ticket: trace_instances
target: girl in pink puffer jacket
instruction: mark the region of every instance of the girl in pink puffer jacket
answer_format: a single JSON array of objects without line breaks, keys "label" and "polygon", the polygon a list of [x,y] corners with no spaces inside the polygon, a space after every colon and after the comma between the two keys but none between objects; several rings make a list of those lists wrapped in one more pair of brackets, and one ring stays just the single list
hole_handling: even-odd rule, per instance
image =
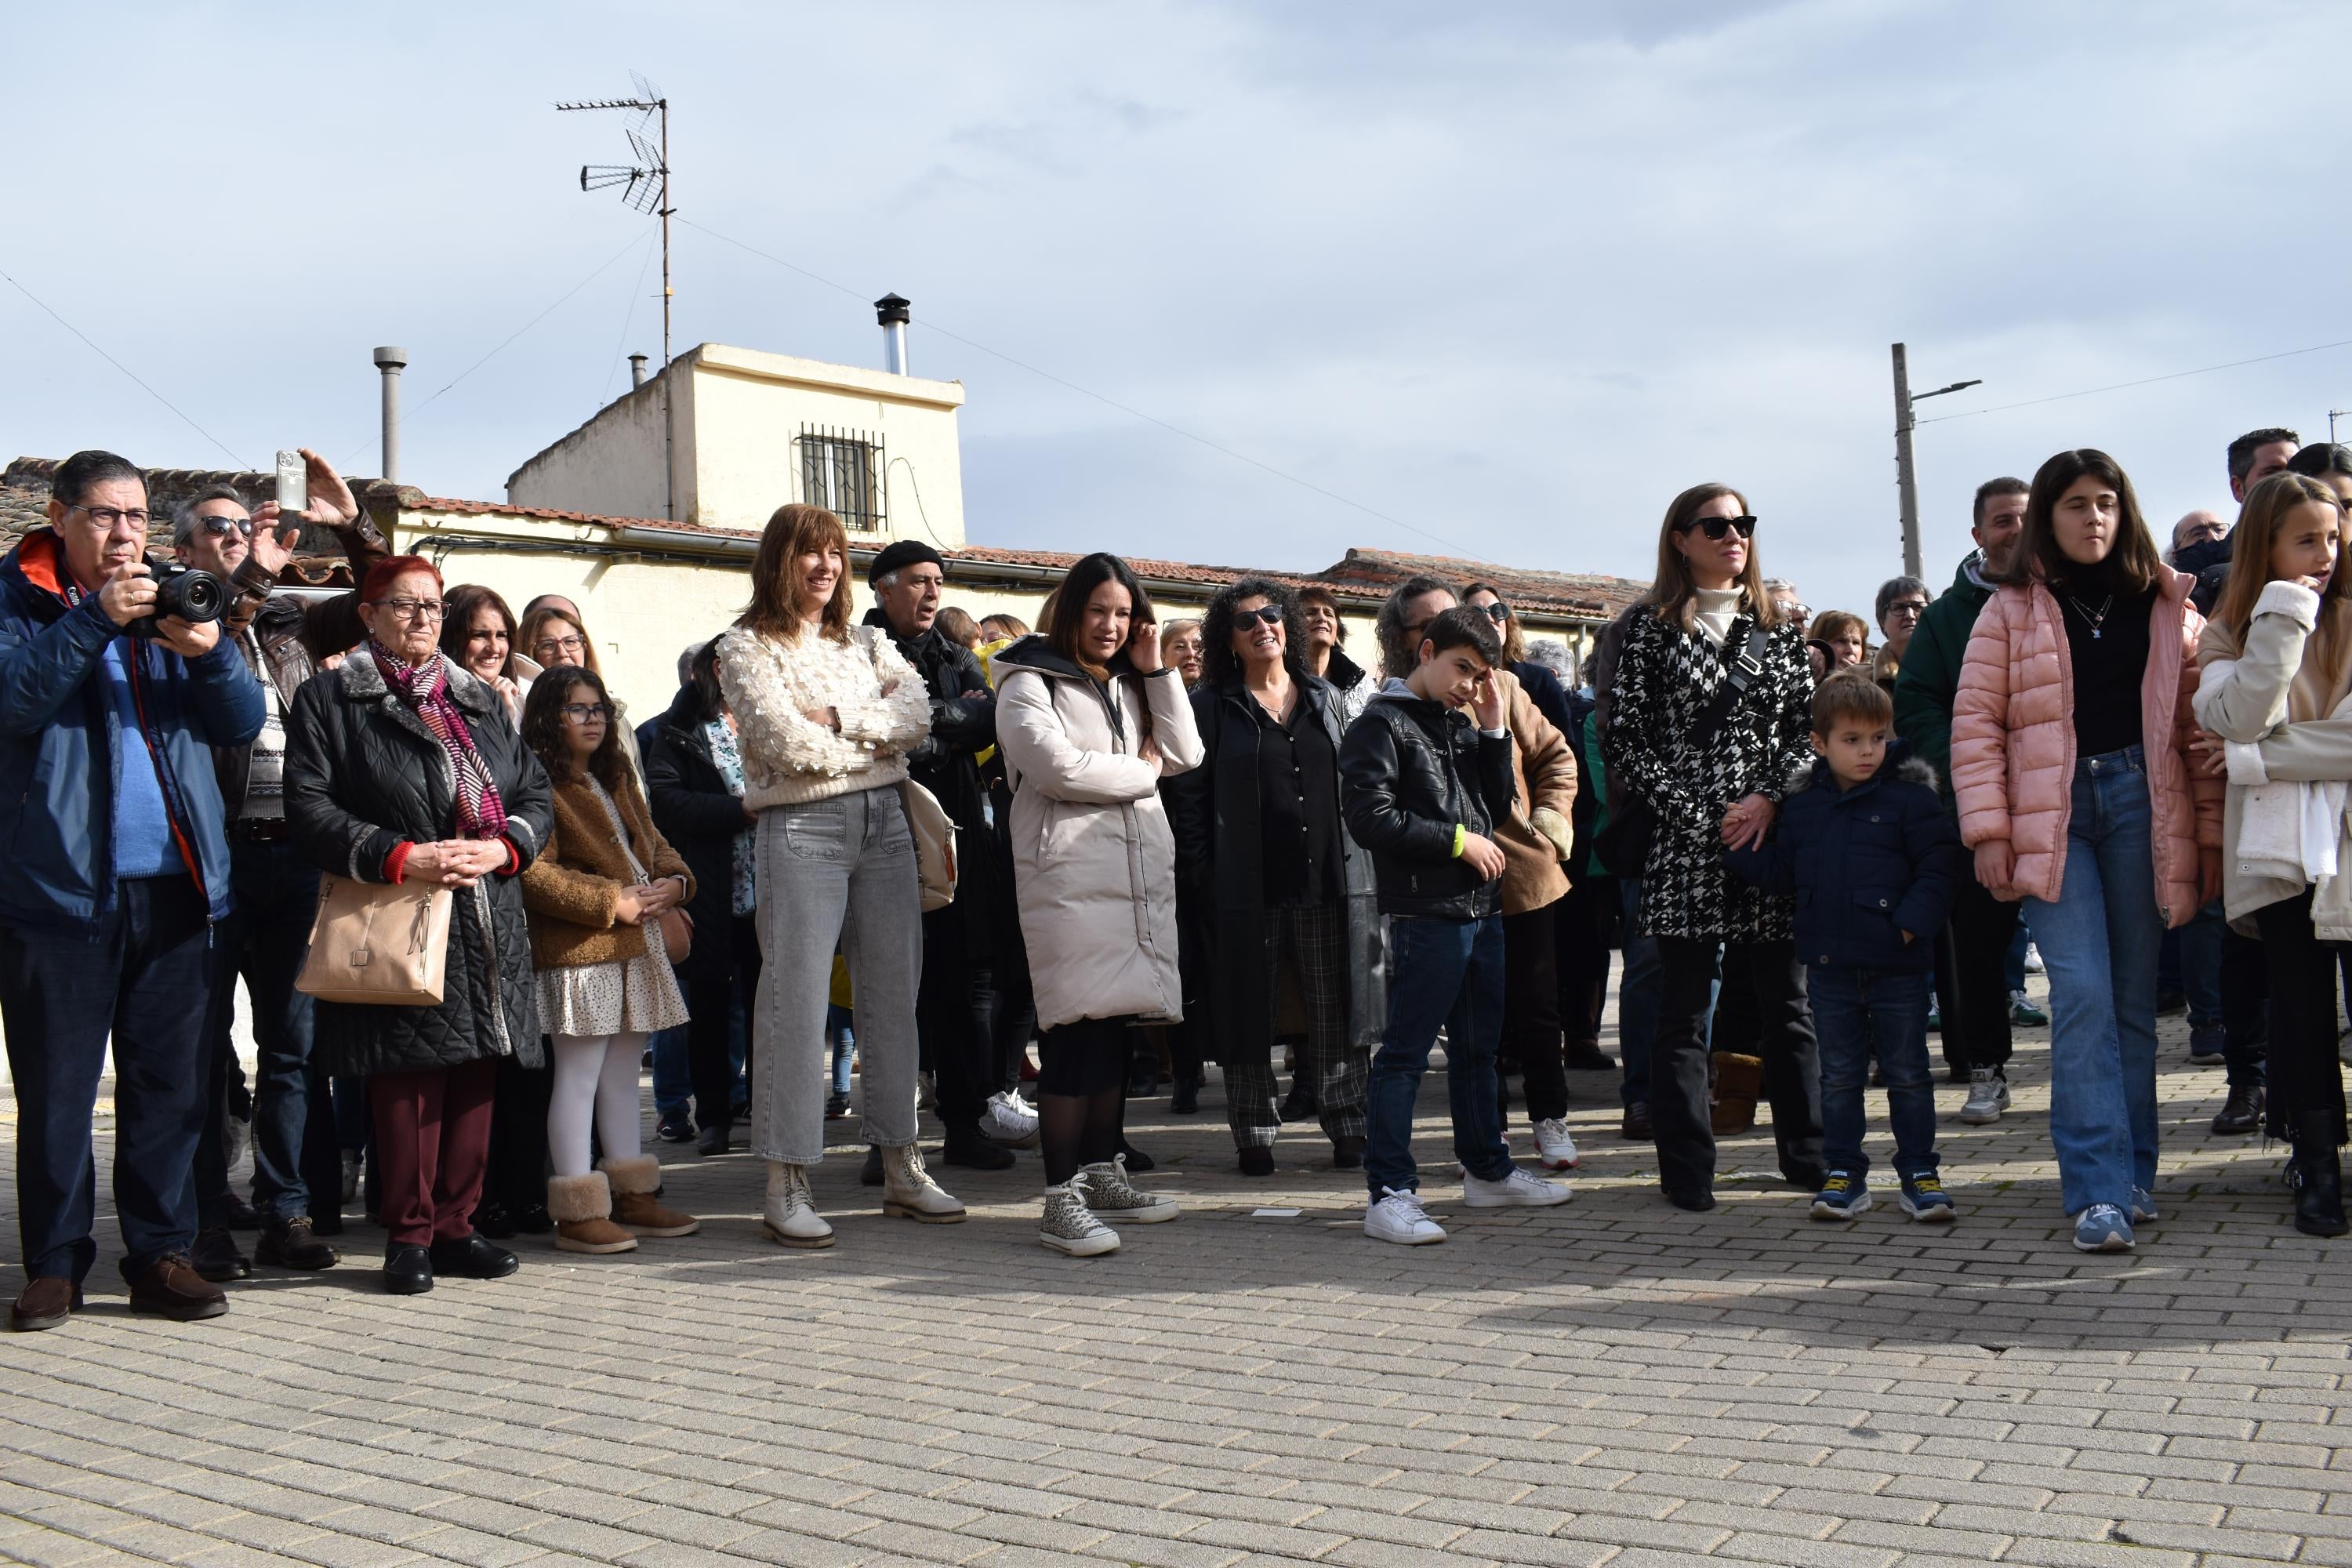
[{"label": "girl in pink puffer jacket", "polygon": [[2203,621],[2187,600],[2192,580],[2161,563],[2126,475],[2104,452],[2063,451],[2042,465],[2032,484],[2012,576],[1982,610],[1966,652],[1953,714],[1951,773],[1964,841],[1975,850],[1978,879],[1999,898],[2028,900],[2028,921],[2049,969],[2053,1008],[2051,1122],[2065,1211],[2076,1220],[2074,1245],[2084,1251],[2130,1250],[2134,1222],[2156,1219],[2155,976],[2163,930],[2185,923],[2219,891],[2221,785],[2192,767],[2197,641]]}]

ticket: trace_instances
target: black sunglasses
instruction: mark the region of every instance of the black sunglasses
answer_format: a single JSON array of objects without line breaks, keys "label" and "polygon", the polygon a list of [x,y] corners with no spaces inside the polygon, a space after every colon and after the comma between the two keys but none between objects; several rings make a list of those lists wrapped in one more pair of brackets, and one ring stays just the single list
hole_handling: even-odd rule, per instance
[{"label": "black sunglasses", "polygon": [[1504,602],[1498,600],[1491,604],[1482,606],[1471,606],[1476,609],[1481,609],[1496,623],[1502,624],[1507,621],[1510,613],[1507,606]]},{"label": "black sunglasses", "polygon": [[1686,533],[1694,530],[1703,530],[1710,541],[1723,540],[1730,530],[1736,529],[1743,540],[1751,538],[1759,521],[1753,514],[1731,518],[1713,517],[1692,520],[1677,526],[1677,531]]},{"label": "black sunglasses", "polygon": [[1279,605],[1268,604],[1251,610],[1235,612],[1236,629],[1245,629],[1254,619],[1268,626],[1281,626],[1286,618],[1286,612]]}]

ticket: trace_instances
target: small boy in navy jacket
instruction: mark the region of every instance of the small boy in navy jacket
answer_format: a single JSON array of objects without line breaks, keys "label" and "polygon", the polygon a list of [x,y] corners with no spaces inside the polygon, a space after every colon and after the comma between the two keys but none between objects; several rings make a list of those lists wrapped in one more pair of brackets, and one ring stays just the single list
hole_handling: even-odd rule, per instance
[{"label": "small boy in navy jacket", "polygon": [[1792,781],[1767,844],[1726,855],[1732,870],[1774,892],[1794,895],[1796,953],[1809,967],[1809,994],[1819,1042],[1827,1175],[1811,1208],[1816,1219],[1850,1220],[1869,1206],[1864,1093],[1874,1046],[1886,1081],[1902,1208],[1915,1220],[1949,1223],[1957,1214],[1938,1178],[1933,1080],[1925,1037],[1933,977],[1933,949],[1969,873],[1968,861],[1928,764],[1909,757],[1907,743],[1892,740],[1892,702],[1884,690],[1864,674],[1842,673],[1824,680],[1813,697],[1811,745],[1818,758]]}]

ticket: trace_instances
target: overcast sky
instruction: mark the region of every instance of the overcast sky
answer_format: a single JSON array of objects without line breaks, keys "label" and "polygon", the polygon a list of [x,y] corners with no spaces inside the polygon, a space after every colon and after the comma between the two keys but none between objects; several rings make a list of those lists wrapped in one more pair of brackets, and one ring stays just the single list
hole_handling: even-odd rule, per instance
[{"label": "overcast sky", "polygon": [[[11,18],[14,188],[0,267],[218,438],[194,431],[4,284],[0,447],[43,456],[103,444],[152,466],[229,466],[299,442],[374,471],[375,343],[410,349],[403,478],[439,495],[499,499],[508,472],[626,385],[625,353],[660,351],[650,221],[576,185],[580,163],[625,162],[621,117],[554,114],[555,99],[624,94],[637,69],[672,99],[677,228],[676,337],[877,365],[872,299],[893,289],[915,300],[912,369],[964,383],[965,500],[973,541],[1315,569],[1359,544],[1647,578],[1666,500],[1705,479],[1740,485],[1761,520],[1761,559],[1817,606],[1860,605],[1900,564],[1887,344],[1908,342],[1915,387],[1984,380],[1920,411],[1948,416],[2347,339],[2341,72],[2352,6],[1967,3],[1391,5],[1347,5],[46,6]],[[2161,529],[2190,507],[2228,504],[2221,449],[2242,429],[2283,423],[2324,438],[2329,407],[2352,407],[2352,347],[1921,426],[1918,443],[1928,574],[1940,588],[1962,552],[1974,484],[2082,444],[2116,453]],[[928,330],[930,322],[1371,509],[1327,498]],[[608,260],[610,267],[442,397],[424,401]],[[713,237],[754,247],[847,287],[840,293]]]}]

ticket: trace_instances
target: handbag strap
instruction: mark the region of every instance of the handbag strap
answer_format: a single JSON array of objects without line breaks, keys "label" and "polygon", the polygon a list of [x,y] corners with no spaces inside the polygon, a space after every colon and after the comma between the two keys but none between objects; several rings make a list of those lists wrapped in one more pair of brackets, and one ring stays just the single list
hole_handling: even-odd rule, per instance
[{"label": "handbag strap", "polygon": [[1706,710],[1702,713],[1690,736],[1694,751],[1703,752],[1711,744],[1736,707],[1763,672],[1763,658],[1769,641],[1763,626],[1750,623],[1748,637],[1740,653],[1733,657],[1725,666],[1725,679]]}]

